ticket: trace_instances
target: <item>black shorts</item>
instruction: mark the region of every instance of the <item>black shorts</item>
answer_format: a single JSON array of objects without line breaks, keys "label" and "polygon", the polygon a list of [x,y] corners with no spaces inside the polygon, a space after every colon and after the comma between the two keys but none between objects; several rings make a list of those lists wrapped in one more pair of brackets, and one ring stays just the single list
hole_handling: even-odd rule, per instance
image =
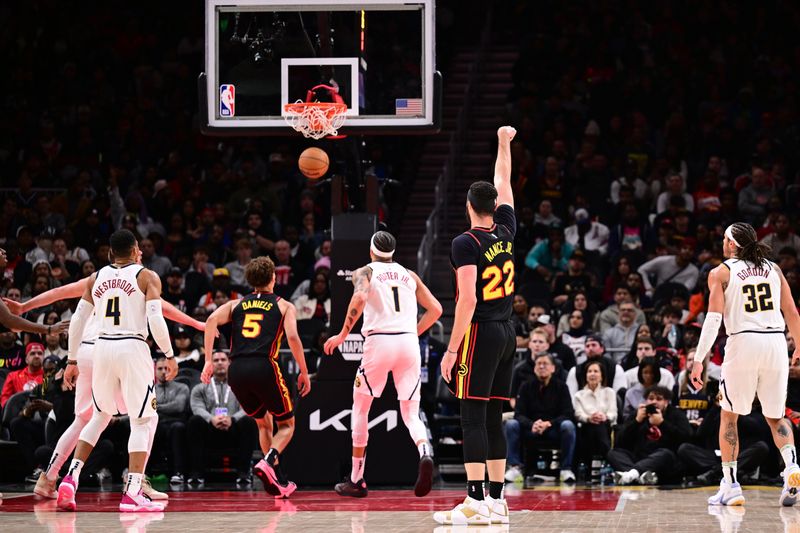
[{"label": "black shorts", "polygon": [[250,416],[256,418],[263,418],[267,412],[272,413],[276,421],[288,420],[294,416],[291,396],[277,361],[263,354],[252,355],[238,355],[233,357],[229,369],[228,381],[232,391],[243,409]]},{"label": "black shorts", "polygon": [[497,399],[506,400],[510,399],[512,373],[516,346],[516,337],[510,321],[472,322],[461,344],[448,388],[458,399],[471,399],[484,400]]}]

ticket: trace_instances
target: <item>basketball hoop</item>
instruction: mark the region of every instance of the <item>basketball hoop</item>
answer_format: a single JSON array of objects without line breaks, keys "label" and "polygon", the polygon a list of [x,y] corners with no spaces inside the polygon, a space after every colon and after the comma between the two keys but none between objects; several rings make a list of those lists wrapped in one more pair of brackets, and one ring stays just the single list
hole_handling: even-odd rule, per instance
[{"label": "basketball hoop", "polygon": [[347,105],[343,103],[315,102],[299,102],[284,105],[285,113],[284,117],[288,125],[306,137],[317,140],[326,136],[337,136],[339,128],[344,124],[346,117]]}]

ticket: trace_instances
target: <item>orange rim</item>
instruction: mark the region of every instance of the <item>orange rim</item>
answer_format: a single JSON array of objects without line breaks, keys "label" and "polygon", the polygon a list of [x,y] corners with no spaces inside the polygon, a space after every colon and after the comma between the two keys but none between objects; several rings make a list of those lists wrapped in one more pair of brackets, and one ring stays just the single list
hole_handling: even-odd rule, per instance
[{"label": "orange rim", "polygon": [[285,111],[296,114],[302,114],[308,107],[316,107],[328,113],[333,112],[333,115],[345,113],[347,109],[347,105],[343,103],[319,102],[300,102],[296,103],[289,103],[284,106]]}]

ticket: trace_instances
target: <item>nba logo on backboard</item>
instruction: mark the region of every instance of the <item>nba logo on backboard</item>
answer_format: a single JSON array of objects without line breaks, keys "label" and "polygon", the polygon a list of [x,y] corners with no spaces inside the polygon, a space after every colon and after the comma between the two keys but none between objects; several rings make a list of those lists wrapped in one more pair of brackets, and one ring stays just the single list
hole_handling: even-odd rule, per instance
[{"label": "nba logo on backboard", "polygon": [[231,84],[220,84],[219,107],[219,113],[220,117],[235,117],[235,86]]}]

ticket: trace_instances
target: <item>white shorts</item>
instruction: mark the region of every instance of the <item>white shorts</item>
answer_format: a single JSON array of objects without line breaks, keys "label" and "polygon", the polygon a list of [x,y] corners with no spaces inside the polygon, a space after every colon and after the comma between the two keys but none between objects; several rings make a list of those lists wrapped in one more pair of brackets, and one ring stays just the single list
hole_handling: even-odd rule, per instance
[{"label": "white shorts", "polygon": [[132,338],[113,340],[105,340],[100,338],[96,341],[93,357],[92,395],[96,408],[105,414],[116,415],[118,410],[117,399],[120,395],[131,418],[146,418],[154,416],[157,408],[154,384],[154,364],[150,354],[149,346],[144,341]]},{"label": "white shorts", "polygon": [[[76,357],[79,373],[75,387],[75,399],[74,412],[77,417],[90,418],[94,407],[92,396],[93,354],[95,341],[89,341],[81,344],[77,352]],[[116,399],[118,414],[126,414],[127,410],[120,391]]]},{"label": "white shorts", "polygon": [[380,397],[385,387],[390,371],[392,374],[399,400],[420,400],[420,376],[421,358],[418,337],[414,334],[383,335],[379,334],[373,334],[364,340],[364,354],[354,382],[354,392]]},{"label": "white shorts", "polygon": [[763,414],[769,418],[784,418],[788,382],[789,364],[787,345],[783,332],[763,334],[755,333],[742,333],[728,337],[725,349],[725,358],[722,366],[720,383],[721,403],[722,409],[741,415],[750,414],[754,399],[757,395],[762,407]]}]

